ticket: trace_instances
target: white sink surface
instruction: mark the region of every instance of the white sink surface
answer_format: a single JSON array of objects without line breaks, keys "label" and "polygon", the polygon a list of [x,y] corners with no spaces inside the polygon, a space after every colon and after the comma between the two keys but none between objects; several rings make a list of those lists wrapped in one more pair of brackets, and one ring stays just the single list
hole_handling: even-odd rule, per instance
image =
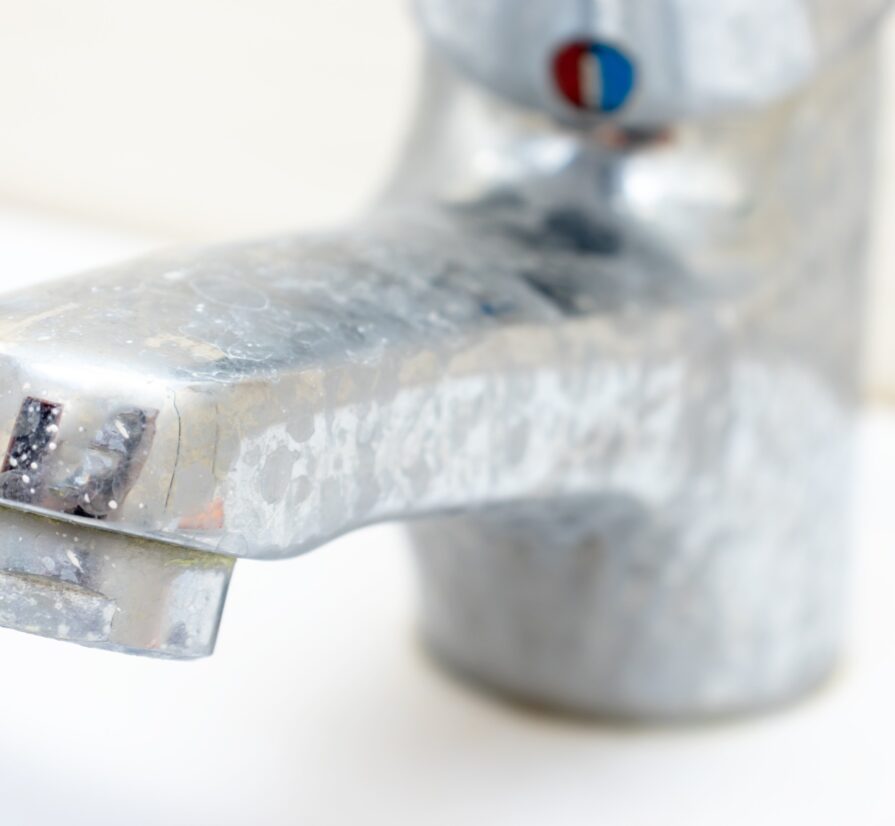
[{"label": "white sink surface", "polygon": [[[652,826],[664,822],[711,826],[792,824],[890,826],[895,822],[895,597],[895,415],[876,410],[866,415],[853,647],[839,678],[806,703],[757,720],[674,730],[626,730],[535,715],[468,691],[439,672],[421,655],[414,637],[412,576],[401,533],[391,526],[362,531],[307,557],[287,563],[238,564],[215,658],[181,664],[128,658],[0,630],[0,825],[5,826],[56,824],[207,826],[305,824],[467,824]],[[6,289],[145,249],[153,239],[128,238],[43,217],[0,210],[0,287]]]}]

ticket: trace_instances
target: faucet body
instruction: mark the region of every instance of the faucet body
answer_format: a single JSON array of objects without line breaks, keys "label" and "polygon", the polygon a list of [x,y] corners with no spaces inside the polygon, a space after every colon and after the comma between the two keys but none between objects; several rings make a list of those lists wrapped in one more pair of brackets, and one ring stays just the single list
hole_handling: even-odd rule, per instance
[{"label": "faucet body", "polygon": [[[309,551],[350,530],[383,520],[410,519],[423,592],[423,634],[443,660],[481,682],[526,699],[590,713],[673,719],[748,709],[794,697],[828,674],[840,651],[866,233],[873,148],[875,35],[861,31],[847,49],[787,52],[767,92],[705,114],[699,88],[688,89],[677,112],[643,65],[643,95],[608,121],[557,101],[537,108],[538,86],[518,86],[453,52],[451,18],[490,9],[500,24],[504,0],[474,5],[423,0],[420,14],[438,47],[427,60],[420,111],[401,170],[379,206],[350,230],[169,253],[7,297],[0,305],[0,435],[9,445],[0,476],[0,625],[119,650],[185,658],[211,653],[234,557],[278,559]],[[518,23],[541,31],[542,0]],[[585,100],[573,77],[560,73],[561,90]]]}]

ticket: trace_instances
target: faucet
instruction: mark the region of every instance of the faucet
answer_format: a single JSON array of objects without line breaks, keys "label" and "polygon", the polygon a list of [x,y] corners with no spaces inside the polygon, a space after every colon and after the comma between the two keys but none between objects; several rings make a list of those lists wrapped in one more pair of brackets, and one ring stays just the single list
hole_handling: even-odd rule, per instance
[{"label": "faucet", "polygon": [[417,17],[429,44],[417,113],[398,173],[375,208],[348,229],[165,253],[6,296],[0,302],[0,442],[8,445],[0,469],[0,626],[116,651],[180,659],[211,655],[235,559],[284,559],[315,549],[349,531],[387,520],[408,521],[421,583],[423,638],[455,672],[513,697],[580,713],[672,721],[758,709],[800,696],[832,672],[842,649],[850,490],[875,113],[874,78],[882,0],[417,0]]}]

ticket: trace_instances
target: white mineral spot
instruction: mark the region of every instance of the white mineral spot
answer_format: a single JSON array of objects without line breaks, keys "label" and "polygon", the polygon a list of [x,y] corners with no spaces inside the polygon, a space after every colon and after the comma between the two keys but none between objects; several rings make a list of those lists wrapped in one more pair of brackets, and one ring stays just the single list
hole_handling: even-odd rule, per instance
[{"label": "white mineral spot", "polygon": [[19,464],[17,459],[10,457],[9,462],[10,466],[14,468],[18,466],[18,464]]},{"label": "white mineral spot", "polygon": [[23,475],[22,479],[25,484],[30,484],[31,480],[29,475]]},{"label": "white mineral spot", "polygon": [[54,423],[52,424],[51,424],[46,427],[46,431],[49,433],[54,433],[58,431],[58,427],[59,426]]},{"label": "white mineral spot", "polygon": [[129,433],[124,425],[121,421],[116,419],[114,423],[116,429],[123,438],[129,438]]},{"label": "white mineral spot", "polygon": [[83,572],[83,570],[80,559],[77,556],[72,550],[67,550],[66,555],[69,560],[74,567]]},{"label": "white mineral spot", "polygon": [[33,470],[37,470],[38,466],[37,462],[32,461],[30,464],[30,469]]},{"label": "white mineral spot", "polygon": [[115,510],[118,508],[118,502],[114,500],[110,500],[108,504],[109,504],[110,509]]},{"label": "white mineral spot", "polygon": [[51,442],[48,444],[48,448],[51,452],[56,450],[57,448],[57,443],[55,442]]}]

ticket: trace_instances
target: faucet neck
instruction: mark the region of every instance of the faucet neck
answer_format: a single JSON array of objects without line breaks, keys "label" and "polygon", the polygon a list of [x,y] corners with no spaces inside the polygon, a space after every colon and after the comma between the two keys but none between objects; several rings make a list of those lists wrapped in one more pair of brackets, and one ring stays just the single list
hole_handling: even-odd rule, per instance
[{"label": "faucet neck", "polygon": [[[669,259],[680,262],[697,280],[725,288],[745,278],[750,290],[762,280],[775,290],[788,271],[779,264],[807,241],[802,228],[807,213],[827,214],[817,189],[835,186],[846,199],[851,186],[842,181],[863,181],[861,169],[843,179],[841,170],[818,159],[839,155],[843,141],[866,147],[872,136],[843,134],[850,126],[871,117],[876,95],[864,80],[874,75],[875,43],[871,40],[834,62],[796,95],[760,108],[708,119],[670,122],[666,126],[643,129],[610,122],[580,129],[497,95],[473,81],[433,49],[426,58],[415,120],[398,173],[384,195],[386,203],[459,206],[513,201],[544,217],[573,210],[594,225],[623,228],[628,235],[643,235]],[[853,151],[852,165],[864,169],[869,154]],[[818,163],[827,171],[818,176]]]}]

